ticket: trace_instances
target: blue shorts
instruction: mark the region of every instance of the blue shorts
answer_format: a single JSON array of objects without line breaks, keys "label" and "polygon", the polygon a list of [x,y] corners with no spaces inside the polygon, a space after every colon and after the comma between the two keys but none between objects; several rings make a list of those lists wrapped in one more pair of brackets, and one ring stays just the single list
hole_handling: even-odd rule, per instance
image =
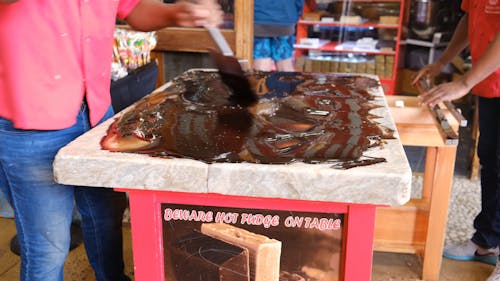
[{"label": "blue shorts", "polygon": [[293,57],[293,45],[295,42],[295,38],[294,34],[289,36],[269,37],[254,37],[254,48],[253,59],[260,59],[271,58],[275,61],[279,61]]}]

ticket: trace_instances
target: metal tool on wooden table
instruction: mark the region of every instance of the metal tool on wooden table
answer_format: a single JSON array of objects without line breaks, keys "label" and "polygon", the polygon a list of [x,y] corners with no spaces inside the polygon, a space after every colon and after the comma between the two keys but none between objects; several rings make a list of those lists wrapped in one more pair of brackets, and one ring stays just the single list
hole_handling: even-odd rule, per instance
[{"label": "metal tool on wooden table", "polygon": [[448,101],[444,101],[443,103],[450,112],[459,123],[459,126],[462,127],[466,127],[467,125],[467,120],[453,104],[452,102]]},{"label": "metal tool on wooden table", "polygon": [[243,107],[247,107],[257,102],[258,98],[254,91],[252,89],[249,81],[242,68],[242,64],[246,64],[244,60],[239,60],[235,57],[233,52],[219,28],[215,27],[205,27],[217,45],[221,52],[211,49],[209,51],[212,60],[219,71],[222,81],[231,89],[233,93],[230,99],[233,103]]},{"label": "metal tool on wooden table", "polygon": [[[439,126],[440,132],[444,140],[445,144],[450,145],[458,145],[459,139],[458,133],[454,131],[444,113],[444,111],[439,104],[432,106],[428,106],[429,110],[434,117],[436,122]],[[442,102],[461,126],[467,126],[467,120],[465,119],[451,102]],[[417,82],[416,86],[419,92],[422,93],[426,91],[432,87],[425,79],[421,79]]]}]

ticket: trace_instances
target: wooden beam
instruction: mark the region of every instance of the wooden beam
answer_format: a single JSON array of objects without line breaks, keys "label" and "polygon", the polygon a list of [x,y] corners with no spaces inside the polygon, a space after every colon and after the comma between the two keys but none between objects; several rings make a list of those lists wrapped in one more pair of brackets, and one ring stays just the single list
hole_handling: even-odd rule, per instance
[{"label": "wooden beam", "polygon": [[[207,31],[203,28],[165,28],[157,31],[158,42],[155,51],[168,51],[191,52],[206,53],[209,48],[218,49],[217,46]],[[234,30],[221,30],[224,36],[233,50],[235,49],[236,35]]]},{"label": "wooden beam", "polygon": [[232,48],[235,52],[236,57],[247,60],[252,66],[253,52],[253,45],[254,23],[254,0],[235,0],[234,3],[234,30],[236,34],[235,40],[235,48]]}]

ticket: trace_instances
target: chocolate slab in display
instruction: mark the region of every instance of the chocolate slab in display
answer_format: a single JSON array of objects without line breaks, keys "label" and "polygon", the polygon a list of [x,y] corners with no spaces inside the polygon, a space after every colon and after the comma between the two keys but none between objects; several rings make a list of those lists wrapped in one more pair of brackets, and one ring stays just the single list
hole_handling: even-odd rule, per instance
[{"label": "chocolate slab in display", "polygon": [[[108,120],[77,139],[59,151],[54,163],[54,172],[56,181],[65,184],[114,188],[124,188],[204,193],[214,193],[258,197],[293,199],[388,205],[402,205],[410,199],[411,171],[402,146],[396,132],[393,138],[383,139],[382,144],[363,151],[363,157],[367,159],[385,159],[384,162],[367,165],[360,165],[347,169],[335,169],[336,163],[331,162],[311,163],[300,161],[285,164],[239,163],[212,163],[184,158],[160,158],[142,154],[118,152],[112,152],[102,149],[100,143],[114,120]],[[394,122],[389,112],[382,88],[378,86],[367,89],[375,98],[371,101],[375,107],[369,111],[369,115],[378,116],[376,122],[386,128],[396,130]],[[345,77],[346,81],[364,76],[379,81],[376,76],[337,74]],[[169,87],[169,83],[156,91],[157,92]],[[116,117],[122,116],[120,112]]]},{"label": "chocolate slab in display", "polygon": [[250,281],[249,270],[248,251],[244,249],[211,237],[198,232],[193,232],[192,234],[182,237],[171,248],[174,273],[176,280],[193,281],[198,281],[202,280],[211,281]]}]

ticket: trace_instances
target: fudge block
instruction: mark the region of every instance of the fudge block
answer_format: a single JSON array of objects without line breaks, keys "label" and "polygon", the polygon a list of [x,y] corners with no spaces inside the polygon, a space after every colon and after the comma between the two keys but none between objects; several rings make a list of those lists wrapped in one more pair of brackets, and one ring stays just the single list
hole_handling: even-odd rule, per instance
[{"label": "fudge block", "polygon": [[201,232],[205,234],[243,248],[247,249],[249,252],[250,276],[252,281],[279,281],[281,248],[281,241],[269,238],[263,235],[257,234],[251,232],[228,224],[220,223],[204,223],[201,227]]}]

